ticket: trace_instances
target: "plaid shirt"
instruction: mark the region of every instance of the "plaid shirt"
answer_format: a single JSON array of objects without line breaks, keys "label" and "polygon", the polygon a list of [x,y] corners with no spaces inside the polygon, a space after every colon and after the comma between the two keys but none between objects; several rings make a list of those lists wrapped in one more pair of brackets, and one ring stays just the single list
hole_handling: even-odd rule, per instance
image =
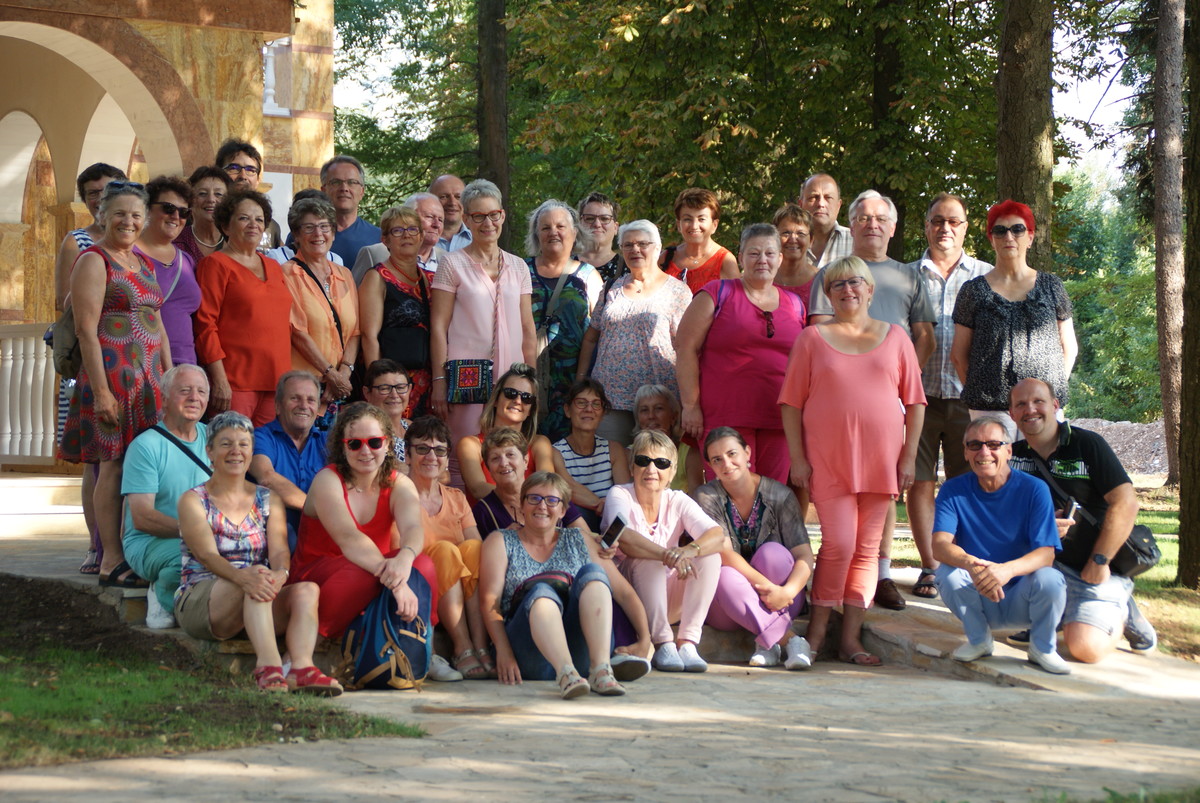
[{"label": "plaid shirt", "polygon": [[820,258],[818,260],[810,249],[808,253],[809,258],[813,264],[820,268],[839,258],[851,255],[853,244],[850,229],[841,225],[835,224]]},{"label": "plaid shirt", "polygon": [[910,264],[917,267],[925,282],[930,300],[937,317],[935,328],[936,348],[923,368],[922,381],[927,396],[945,399],[959,399],[962,387],[950,358],[955,329],[952,316],[958,293],[964,283],[993,269],[991,264],[977,260],[963,252],[947,280],[931,262],[927,248],[921,260]]}]

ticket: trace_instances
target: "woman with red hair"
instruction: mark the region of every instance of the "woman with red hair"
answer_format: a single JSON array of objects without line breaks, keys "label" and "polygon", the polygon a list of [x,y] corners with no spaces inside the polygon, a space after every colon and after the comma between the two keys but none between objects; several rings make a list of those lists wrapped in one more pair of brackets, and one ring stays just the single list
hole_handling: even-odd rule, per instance
[{"label": "woman with red hair", "polygon": [[1032,377],[1045,381],[1057,390],[1060,404],[1066,403],[1068,381],[1078,350],[1072,322],[1072,306],[1061,280],[1052,274],[1035,270],[1025,261],[1035,232],[1035,222],[1029,206],[1008,199],[990,208],[987,219],[988,234],[996,253],[995,269],[965,283],[959,291],[953,315],[956,330],[950,357],[963,384],[962,400],[970,407],[973,417],[985,411],[1007,415],[1009,390],[1019,381]]}]

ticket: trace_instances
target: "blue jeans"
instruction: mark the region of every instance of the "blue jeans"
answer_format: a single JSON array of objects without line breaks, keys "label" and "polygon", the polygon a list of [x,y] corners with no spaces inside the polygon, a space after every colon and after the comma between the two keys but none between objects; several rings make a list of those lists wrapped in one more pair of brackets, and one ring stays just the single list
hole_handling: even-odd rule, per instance
[{"label": "blue jeans", "polygon": [[558,667],[554,667],[543,657],[532,636],[529,619],[531,607],[536,600],[546,598],[557,604],[562,612],[563,625],[573,664],[585,676],[590,669],[589,652],[579,619],[579,598],[587,583],[598,582],[609,588],[609,581],[604,569],[593,563],[586,563],[576,572],[565,608],[559,596],[549,584],[538,583],[528,592],[517,609],[512,612],[505,624],[508,639],[524,680],[556,680]]},{"label": "blue jeans", "polygon": [[1029,627],[1032,646],[1044,654],[1053,653],[1056,647],[1055,632],[1066,605],[1066,584],[1062,574],[1052,567],[1043,567],[1028,575],[1018,578],[1006,588],[1004,599],[994,603],[979,593],[967,571],[942,563],[936,571],[936,582],[944,603],[960,620],[970,643],[978,645],[987,640],[993,628]]}]

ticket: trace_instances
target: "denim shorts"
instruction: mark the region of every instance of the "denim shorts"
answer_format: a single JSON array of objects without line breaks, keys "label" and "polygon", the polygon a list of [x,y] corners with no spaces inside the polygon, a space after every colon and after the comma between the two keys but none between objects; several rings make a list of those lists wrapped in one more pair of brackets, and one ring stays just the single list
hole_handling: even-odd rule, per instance
[{"label": "denim shorts", "polygon": [[1088,584],[1082,580],[1080,573],[1057,561],[1054,566],[1065,576],[1067,592],[1067,603],[1063,618],[1064,623],[1082,623],[1096,628],[1111,636],[1122,631],[1128,612],[1128,603],[1133,587],[1133,581],[1127,577],[1111,574],[1109,580],[1099,585]]}]

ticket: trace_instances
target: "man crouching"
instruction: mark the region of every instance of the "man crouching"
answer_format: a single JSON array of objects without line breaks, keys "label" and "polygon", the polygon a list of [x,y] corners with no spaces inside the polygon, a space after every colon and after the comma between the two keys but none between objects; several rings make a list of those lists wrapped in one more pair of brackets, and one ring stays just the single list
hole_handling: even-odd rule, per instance
[{"label": "man crouching", "polygon": [[947,607],[962,621],[968,641],[951,654],[956,661],[970,662],[993,654],[992,628],[1030,627],[1029,661],[1053,674],[1069,674],[1070,668],[1057,652],[1055,632],[1066,604],[1065,578],[1052,566],[1056,550],[1062,549],[1047,485],[1029,475],[1010,470],[1011,440],[1003,419],[985,414],[971,422],[964,436],[965,456],[973,472],[946,481],[937,497],[933,539],[934,555],[941,564],[936,573],[937,586]]}]

